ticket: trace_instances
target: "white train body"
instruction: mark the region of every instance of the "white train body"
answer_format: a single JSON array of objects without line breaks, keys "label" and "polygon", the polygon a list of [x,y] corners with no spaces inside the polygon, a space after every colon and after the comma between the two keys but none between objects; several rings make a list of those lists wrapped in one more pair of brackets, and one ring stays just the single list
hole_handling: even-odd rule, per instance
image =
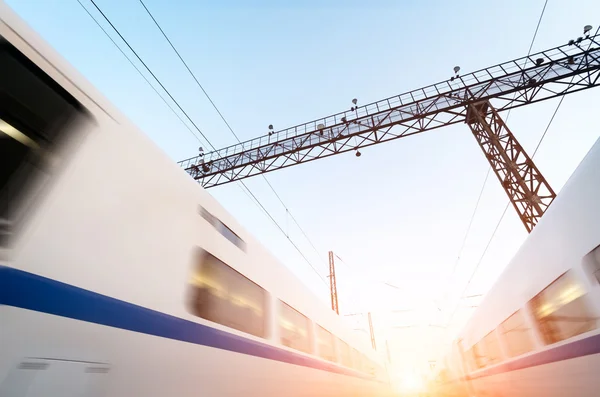
[{"label": "white train body", "polygon": [[593,146],[515,256],[488,293],[453,345],[446,359],[447,365],[433,387],[441,395],[454,396],[527,397],[598,397],[600,389],[600,287],[600,140]]},{"label": "white train body", "polygon": [[[122,115],[6,6],[0,2],[0,163],[0,397],[39,396],[146,396],[278,396],[386,396],[391,390],[383,362],[377,354],[260,245],[218,203]],[[23,190],[23,180],[34,180]]]}]

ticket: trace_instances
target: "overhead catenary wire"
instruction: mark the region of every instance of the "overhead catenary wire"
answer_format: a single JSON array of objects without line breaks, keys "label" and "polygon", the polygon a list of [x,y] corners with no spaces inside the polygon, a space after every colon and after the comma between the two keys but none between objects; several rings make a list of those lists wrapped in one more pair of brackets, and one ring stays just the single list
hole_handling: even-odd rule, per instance
[{"label": "overhead catenary wire", "polygon": [[[79,3],[89,16],[104,33],[107,37],[113,44],[121,53],[130,64],[135,68],[138,73],[146,82],[153,90],[157,95],[186,128],[201,144],[204,144],[200,138],[196,134],[175,110],[172,106],[148,79],[141,71],[138,67],[125,53],[108,33],[104,28],[93,16],[85,6],[80,2]],[[261,208],[259,205],[245,189],[238,185],[240,188],[250,199],[260,210]],[[205,143],[210,145],[210,142]]]},{"label": "overhead catenary wire", "polygon": [[[106,21],[118,35],[140,62],[151,75],[180,110],[213,150],[216,150],[210,141],[173,96],[141,58],[110,20],[98,6],[94,0],[90,0],[93,5]],[[167,105],[170,109],[186,127],[199,142],[202,143],[200,139],[183,120],[172,107],[150,82],[141,71],[131,60],[112,38],[96,19],[79,0],[77,0],[80,5],[86,12],[102,30],[105,34],[134,67],[137,71]],[[283,234],[286,235],[287,239],[318,276],[325,286],[329,286],[327,282],[306,256],[285,232],[256,196],[252,192],[241,180],[241,184],[255,201],[255,202]]]},{"label": "overhead catenary wire", "polygon": [[364,275],[372,281],[373,283],[378,284],[382,284],[388,287],[398,290],[402,290],[402,288],[385,281],[373,279],[369,274],[369,273],[363,271],[355,266],[351,265],[343,260],[341,257],[334,253],[334,256],[338,259],[345,265],[349,268]]},{"label": "overhead catenary wire", "polygon": [[[178,57],[201,90],[207,98],[222,120],[239,143],[241,143],[241,141],[231,126],[205,89],[175,46],[151,12],[145,4],[143,0],[139,0],[139,1],[145,10]],[[285,208],[286,212],[318,255],[321,256],[321,254],[307,234],[297,221],[293,215],[264,174],[261,175],[282,206]]]}]

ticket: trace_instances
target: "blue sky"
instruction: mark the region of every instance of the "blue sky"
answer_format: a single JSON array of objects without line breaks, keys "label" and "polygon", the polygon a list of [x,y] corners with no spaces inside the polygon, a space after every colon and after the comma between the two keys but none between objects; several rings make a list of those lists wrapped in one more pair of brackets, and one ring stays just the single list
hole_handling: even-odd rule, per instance
[{"label": "blue sky", "polygon": [[[407,1],[337,1],[273,2],[146,0],[148,6],[242,141],[264,134],[269,123],[280,129],[347,109],[355,96],[363,104],[449,78],[455,65],[467,72],[526,55],[543,5],[544,0],[491,2]],[[451,274],[476,200],[489,166],[466,125],[457,125],[365,149],[360,159],[349,153],[268,174],[268,179],[318,249],[316,253],[260,176],[245,182],[324,276],[327,271],[327,250],[332,250],[345,261],[337,266],[341,312],[346,313],[371,310],[381,315],[375,318],[396,322],[445,322],[475,268],[508,200],[493,174],[489,179],[455,274]],[[199,144],[84,11],[76,0],[7,0],[8,4],[176,161],[195,155]],[[96,2],[217,148],[237,142],[161,35],[138,0],[100,0]],[[534,161],[557,192],[598,137],[594,103],[599,93],[592,90],[567,96]],[[209,191],[275,255],[327,303],[329,291],[263,212],[233,183]],[[555,47],[581,35],[584,24],[599,25],[590,15],[600,15],[600,3],[593,0],[565,2],[549,1],[532,51]],[[468,290],[468,295],[484,293],[526,237],[526,231],[510,207]],[[558,102],[554,100],[514,110],[506,122],[528,152],[533,152]],[[107,29],[120,46],[125,47],[88,0],[80,0]],[[409,318],[385,315],[389,309],[420,309]],[[381,279],[399,287],[399,291],[381,286]],[[456,327],[470,311],[460,310]]]}]

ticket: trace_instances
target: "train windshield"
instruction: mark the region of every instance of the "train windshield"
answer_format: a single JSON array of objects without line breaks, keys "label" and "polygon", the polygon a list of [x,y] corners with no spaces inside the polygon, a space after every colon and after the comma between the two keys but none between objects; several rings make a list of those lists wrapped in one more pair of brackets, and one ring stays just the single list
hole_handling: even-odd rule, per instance
[{"label": "train windshield", "polygon": [[28,204],[36,195],[34,191],[39,189],[42,180],[47,177],[53,163],[52,159],[57,146],[66,136],[76,116],[81,110],[79,103],[59,85],[12,45],[0,36],[0,247],[6,245],[18,223],[27,211]]}]

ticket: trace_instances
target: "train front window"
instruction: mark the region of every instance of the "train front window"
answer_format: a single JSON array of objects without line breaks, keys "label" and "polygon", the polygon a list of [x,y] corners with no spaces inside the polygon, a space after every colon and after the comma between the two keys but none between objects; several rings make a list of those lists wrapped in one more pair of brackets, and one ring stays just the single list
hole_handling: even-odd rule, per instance
[{"label": "train front window", "polygon": [[49,169],[58,145],[66,136],[77,114],[81,113],[81,105],[58,84],[7,41],[0,37],[0,246],[5,246],[14,232],[15,227],[21,220],[27,210],[27,203],[33,198],[34,192]]}]

